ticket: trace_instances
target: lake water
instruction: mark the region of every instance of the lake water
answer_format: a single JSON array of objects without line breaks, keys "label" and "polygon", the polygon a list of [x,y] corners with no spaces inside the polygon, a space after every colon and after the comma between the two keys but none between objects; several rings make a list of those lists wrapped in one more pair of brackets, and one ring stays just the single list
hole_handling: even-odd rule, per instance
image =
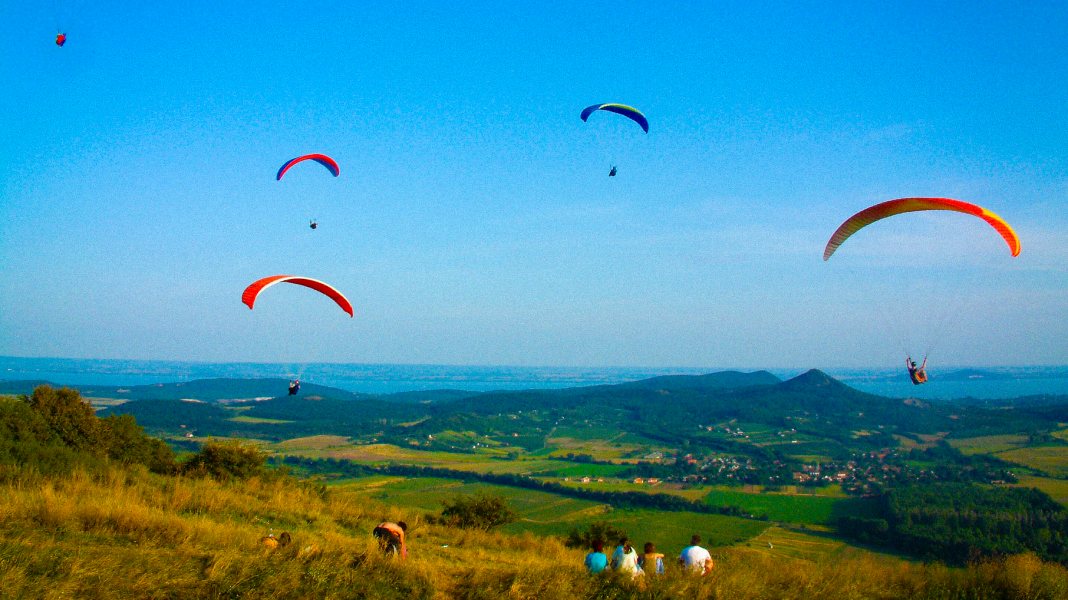
[{"label": "lake water", "polygon": [[[0,380],[46,380],[56,384],[77,385],[135,385],[174,382],[211,378],[301,378],[306,381],[356,392],[381,393],[436,389],[461,389],[474,391],[558,388],[617,383],[670,374],[699,374],[728,370],[723,368],[548,367],[351,364],[202,363],[198,362],[0,357]],[[1068,367],[1026,367],[970,369],[955,367],[941,374],[932,370],[930,383],[923,386],[912,386],[903,370],[873,369],[825,370],[828,374],[857,389],[887,397],[914,397],[928,399],[973,398],[1005,398],[1041,394],[1068,394]],[[783,379],[798,375],[808,369],[767,369]]]}]

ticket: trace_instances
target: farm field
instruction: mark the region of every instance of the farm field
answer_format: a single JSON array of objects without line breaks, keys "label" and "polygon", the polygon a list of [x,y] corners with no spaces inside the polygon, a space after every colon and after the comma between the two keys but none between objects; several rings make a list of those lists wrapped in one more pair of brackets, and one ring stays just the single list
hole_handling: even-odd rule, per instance
[{"label": "farm field", "polygon": [[286,424],[293,423],[293,421],[288,420],[254,417],[242,415],[227,419],[233,422],[246,423],[269,424]]},{"label": "farm field", "polygon": [[609,464],[580,463],[558,460],[554,460],[551,468],[537,471],[538,477],[549,478],[559,478],[568,477],[572,478],[591,477],[616,477],[623,471],[631,467],[627,465]]},{"label": "farm field", "polygon": [[817,562],[831,557],[838,558],[850,558],[862,555],[876,555],[883,559],[893,561],[902,561],[901,557],[895,555],[876,552],[854,546],[824,534],[801,531],[794,529],[771,526],[760,534],[744,542],[735,545],[735,547],[749,549],[756,553],[772,557],[806,560]]},{"label": "farm field", "polygon": [[516,460],[507,460],[502,452],[490,449],[469,453],[462,453],[409,449],[390,444],[355,444],[351,439],[341,436],[321,435],[288,440],[274,444],[271,449],[277,454],[300,456],[311,458],[332,458],[379,464],[385,463],[434,467],[482,473],[531,475],[550,478],[577,477],[613,477],[629,467],[624,464],[607,464],[579,463],[545,455],[528,454]]},{"label": "farm field", "polygon": [[349,479],[336,485],[347,493],[364,494],[375,501],[403,508],[437,512],[442,508],[442,501],[461,495],[487,493],[503,497],[518,515],[518,520],[501,528],[504,533],[520,534],[526,532],[541,536],[566,536],[573,528],[583,528],[594,522],[607,522],[626,531],[638,545],[651,540],[664,552],[680,552],[693,533],[700,533],[710,546],[727,546],[739,543],[758,535],[768,527],[768,523],[719,515],[634,509],[614,510],[609,506],[591,501],[567,498],[548,493],[481,483],[470,483],[438,478],[394,478],[376,477]]},{"label": "farm field", "polygon": [[1020,476],[1016,487],[1036,488],[1044,492],[1056,501],[1068,507],[1068,479],[1056,479],[1044,477],[1032,476]]},{"label": "farm field", "polygon": [[1055,478],[1068,478],[1068,445],[1029,447],[999,452],[995,454],[998,458],[1040,470]]},{"label": "farm field", "polygon": [[752,514],[759,516],[765,515],[772,521],[811,525],[820,525],[829,523],[836,505],[842,503],[845,499],[822,495],[813,495],[774,493],[750,493],[733,489],[718,489],[707,493],[705,501],[714,506],[736,506]]},{"label": "farm field", "polygon": [[949,444],[966,455],[1002,452],[1025,447],[1030,439],[1025,435],[993,435],[969,438],[955,439],[948,440]]},{"label": "farm field", "polygon": [[636,484],[631,480],[610,479],[603,482],[592,481],[586,484],[580,481],[555,481],[561,485],[572,488],[611,492],[636,492],[652,494],[666,494],[681,497],[690,500],[699,500],[707,493],[707,489],[693,488],[683,488],[676,484],[659,484],[655,485],[643,484]]},{"label": "farm field", "polygon": [[636,444],[626,444],[611,440],[590,440],[562,437],[546,438],[546,445],[554,448],[549,455],[555,457],[563,457],[569,454],[588,454],[602,460],[624,460],[624,456],[642,451],[644,447]]},{"label": "farm field", "polygon": [[347,438],[339,436],[312,436],[283,441],[273,445],[273,449],[279,454],[301,456],[312,458],[329,458],[344,459],[378,464],[385,463],[414,465],[491,473],[525,473],[554,465],[557,461],[544,460],[522,461],[507,461],[495,458],[496,454],[478,453],[456,453],[440,451],[424,451],[405,448],[389,444],[354,444]]}]

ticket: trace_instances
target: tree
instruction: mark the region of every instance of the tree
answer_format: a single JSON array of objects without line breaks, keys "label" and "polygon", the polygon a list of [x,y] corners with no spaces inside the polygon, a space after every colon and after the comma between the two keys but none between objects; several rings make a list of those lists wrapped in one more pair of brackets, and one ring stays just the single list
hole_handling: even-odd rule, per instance
[{"label": "tree", "polygon": [[77,390],[67,388],[55,389],[50,386],[45,385],[35,388],[28,401],[32,409],[43,417],[52,431],[56,433],[65,445],[77,450],[85,450],[96,453],[100,452],[99,420],[90,404],[84,401]]},{"label": "tree", "polygon": [[202,446],[201,450],[184,463],[182,471],[186,473],[197,475],[209,475],[217,479],[244,479],[264,473],[266,460],[264,453],[254,446],[249,445],[234,441],[224,442],[208,441]]},{"label": "tree", "polygon": [[441,515],[441,522],[454,527],[489,530],[501,525],[513,522],[516,518],[516,513],[510,508],[502,497],[489,495],[480,493],[470,497],[457,496],[450,500],[443,500],[444,508]]},{"label": "tree", "polygon": [[100,420],[100,428],[102,440],[109,458],[126,464],[137,463],[147,465],[153,472],[166,473],[174,470],[174,452],[161,440],[146,436],[132,415],[111,415]]},{"label": "tree", "polygon": [[566,546],[577,548],[591,548],[594,541],[599,541],[603,544],[608,545],[622,539],[628,537],[626,531],[606,522],[594,522],[584,531],[577,528],[572,529],[565,541]]}]

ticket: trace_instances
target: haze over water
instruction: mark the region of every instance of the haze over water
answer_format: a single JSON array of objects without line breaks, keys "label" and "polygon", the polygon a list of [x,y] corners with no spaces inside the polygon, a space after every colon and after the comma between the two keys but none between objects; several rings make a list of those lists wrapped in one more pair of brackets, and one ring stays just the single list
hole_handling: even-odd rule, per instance
[{"label": "haze over water", "polygon": [[[696,375],[730,369],[709,367],[646,368],[642,367],[558,367],[309,363],[214,363],[202,362],[0,357],[0,381],[43,380],[62,385],[145,385],[213,378],[278,378],[301,377],[306,381],[356,392],[383,394],[416,390],[459,389],[476,391],[559,388],[619,383],[664,375]],[[1068,394],[1068,367],[1026,367],[970,369],[953,367],[932,374],[932,382],[924,386],[911,386],[903,369],[822,369],[827,373],[856,389],[888,397],[915,397],[928,399],[977,398],[1006,398],[1042,394]],[[808,368],[784,369],[766,369],[784,380],[797,375]]]}]

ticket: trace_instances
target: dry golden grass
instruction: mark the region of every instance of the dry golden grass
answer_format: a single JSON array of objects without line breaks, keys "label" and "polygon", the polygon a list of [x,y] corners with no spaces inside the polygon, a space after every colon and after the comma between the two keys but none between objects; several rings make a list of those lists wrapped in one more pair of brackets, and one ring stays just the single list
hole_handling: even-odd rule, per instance
[{"label": "dry golden grass", "polygon": [[[566,548],[556,539],[455,529],[428,523],[423,513],[379,504],[339,488],[323,495],[316,487],[287,480],[259,479],[227,484],[205,479],[175,478],[116,468],[100,474],[77,472],[64,478],[45,478],[24,472],[3,481],[0,491],[0,598],[369,598],[486,599],[659,598],[716,599],[1003,598],[1068,599],[1068,570],[1027,555],[961,569],[928,566],[867,554],[805,560],[744,548],[717,550],[715,572],[706,578],[689,576],[671,565],[665,577],[647,576],[636,581],[612,575],[588,576],[581,568],[584,551]],[[384,519],[408,522],[410,560],[396,561],[380,556],[369,533],[375,524]],[[260,540],[270,530],[291,532],[293,544],[270,550]],[[800,546],[812,541],[784,534],[775,539],[796,546],[796,556],[804,556]]]}]

